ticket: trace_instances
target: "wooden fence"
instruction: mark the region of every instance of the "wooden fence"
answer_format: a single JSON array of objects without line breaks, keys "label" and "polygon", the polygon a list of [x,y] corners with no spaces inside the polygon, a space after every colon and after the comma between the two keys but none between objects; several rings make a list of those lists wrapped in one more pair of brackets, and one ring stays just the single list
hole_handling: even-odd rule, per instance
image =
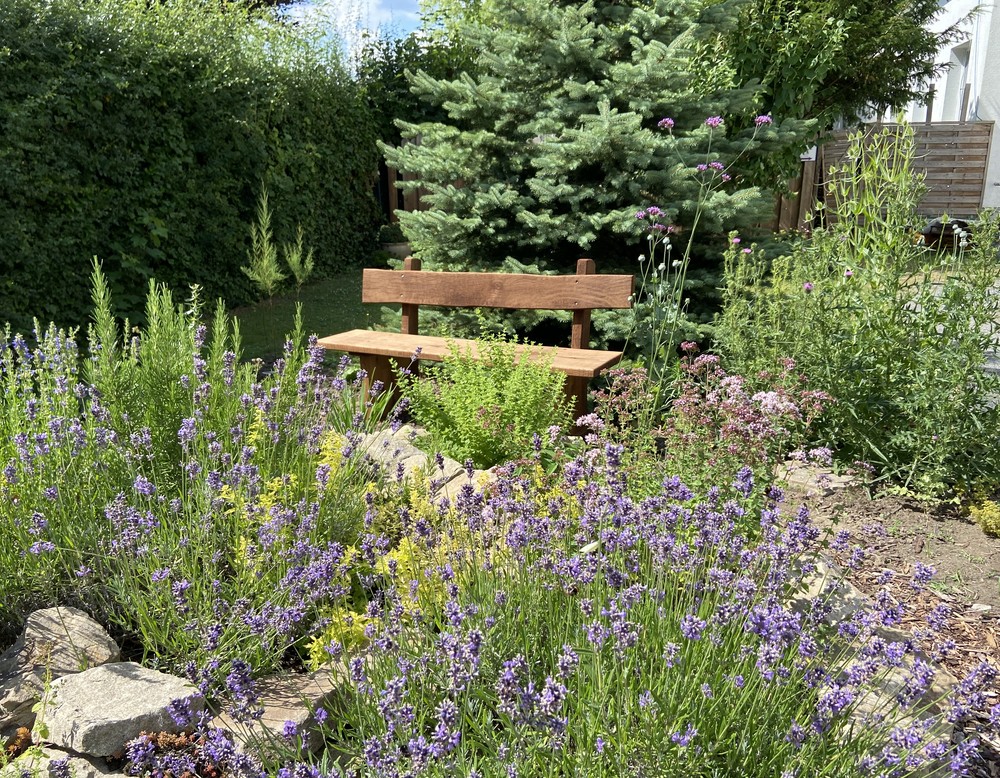
[{"label": "wooden fence", "polygon": [[403,178],[403,174],[399,173],[394,169],[387,166],[384,161],[380,161],[380,169],[375,191],[375,195],[388,222],[398,222],[397,211],[412,211],[425,210],[429,207],[420,200],[426,192],[425,188],[404,193],[395,183]]},{"label": "wooden fence", "polygon": [[[982,203],[993,122],[937,122],[912,125],[915,145],[914,171],[923,175],[928,190],[918,209],[920,214],[933,218],[946,212],[950,216],[973,216],[980,208]],[[832,140],[818,148],[815,160],[803,160],[801,174],[789,184],[793,195],[780,198],[776,209],[775,227],[779,230],[799,229],[806,225],[808,214],[814,212],[816,202],[824,201],[829,207],[832,203],[824,189],[832,168],[843,165],[849,146],[850,131],[835,132]],[[899,129],[900,125],[881,124],[867,126],[866,132],[878,132],[884,129]]]}]

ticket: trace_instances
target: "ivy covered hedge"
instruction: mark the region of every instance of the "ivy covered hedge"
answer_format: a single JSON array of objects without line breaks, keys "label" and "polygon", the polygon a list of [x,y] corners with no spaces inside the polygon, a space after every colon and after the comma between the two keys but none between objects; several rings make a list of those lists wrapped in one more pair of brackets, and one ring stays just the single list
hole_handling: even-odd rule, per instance
[{"label": "ivy covered hedge", "polygon": [[86,321],[90,301],[88,279],[94,256],[100,257],[122,314],[139,320],[149,277],[178,288],[200,283],[208,297],[221,296],[235,305],[255,295],[243,273],[256,199],[263,184],[270,190],[275,238],[289,241],[300,223],[321,275],[337,271],[371,254],[379,215],[370,190],[377,160],[372,119],[335,53],[294,35],[294,31],[235,4],[188,0],[153,5],[139,0],[45,0],[5,0],[0,7],[0,319],[23,329],[34,317],[71,325]]}]

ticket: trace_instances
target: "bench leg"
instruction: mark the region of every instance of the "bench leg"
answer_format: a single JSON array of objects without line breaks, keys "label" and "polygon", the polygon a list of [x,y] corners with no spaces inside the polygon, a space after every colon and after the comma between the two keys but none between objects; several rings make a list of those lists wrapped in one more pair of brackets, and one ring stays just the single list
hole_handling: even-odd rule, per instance
[{"label": "bench leg", "polygon": [[398,399],[398,389],[395,379],[395,373],[391,358],[380,355],[360,354],[359,356],[361,369],[365,371],[366,375],[363,384],[363,389],[367,397],[375,381],[381,381],[385,392],[389,392],[390,398],[389,408],[393,407]]},{"label": "bench leg", "polygon": [[571,434],[581,434],[582,429],[576,427],[575,421],[588,413],[587,395],[589,379],[585,377],[567,376],[564,385],[564,393],[569,401],[572,412],[572,419]]}]

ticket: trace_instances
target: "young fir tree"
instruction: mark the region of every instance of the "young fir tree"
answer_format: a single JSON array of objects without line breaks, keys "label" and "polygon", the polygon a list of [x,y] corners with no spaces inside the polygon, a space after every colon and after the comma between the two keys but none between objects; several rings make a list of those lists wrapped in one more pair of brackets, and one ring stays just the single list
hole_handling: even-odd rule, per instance
[{"label": "young fir tree", "polygon": [[[611,266],[630,267],[645,245],[635,211],[656,203],[666,211],[666,219],[682,228],[692,222],[700,197],[703,201],[699,232],[714,233],[757,222],[772,209],[773,201],[739,175],[741,160],[793,143],[802,145],[810,130],[808,123],[792,121],[756,128],[754,87],[731,88],[732,72],[706,55],[738,19],[739,0],[597,0],[582,3],[565,0],[516,0],[490,3],[489,15],[472,15],[462,26],[464,41],[479,54],[475,74],[444,81],[420,72],[410,75],[414,91],[447,111],[447,122],[399,123],[407,144],[383,149],[388,163],[405,174],[404,188],[423,188],[430,210],[401,214],[402,227],[427,266],[441,268],[572,272],[577,257],[593,256],[605,271]],[[695,167],[712,160],[725,164],[730,181],[707,193],[704,174]],[[706,117],[723,116],[727,123],[715,129],[706,126]],[[670,132],[657,126],[667,116],[674,121]]]}]

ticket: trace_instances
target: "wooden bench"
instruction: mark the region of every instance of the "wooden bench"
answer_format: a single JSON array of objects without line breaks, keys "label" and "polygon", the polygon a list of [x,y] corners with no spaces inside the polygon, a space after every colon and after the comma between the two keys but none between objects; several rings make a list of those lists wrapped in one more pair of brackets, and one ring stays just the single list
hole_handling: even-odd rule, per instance
[{"label": "wooden bench", "polygon": [[451,345],[457,345],[463,353],[475,355],[476,341],[420,335],[418,331],[418,310],[420,305],[452,307],[551,310],[567,310],[573,313],[570,347],[516,346],[520,354],[526,351],[534,358],[550,360],[551,368],[566,373],[565,392],[571,401],[575,419],[587,412],[586,396],[588,381],[620,360],[623,352],[588,349],[592,309],[630,307],[634,281],[631,275],[596,275],[594,260],[579,259],[576,275],[554,276],[496,273],[420,271],[420,259],[407,257],[401,271],[369,269],[363,271],[362,302],[367,303],[397,303],[402,305],[402,333],[394,333],[358,329],[318,339],[321,347],[360,356],[361,368],[367,373],[365,388],[369,388],[372,381],[381,380],[390,390],[395,381],[392,359],[406,366],[419,349],[419,360],[441,361],[449,355]]}]

